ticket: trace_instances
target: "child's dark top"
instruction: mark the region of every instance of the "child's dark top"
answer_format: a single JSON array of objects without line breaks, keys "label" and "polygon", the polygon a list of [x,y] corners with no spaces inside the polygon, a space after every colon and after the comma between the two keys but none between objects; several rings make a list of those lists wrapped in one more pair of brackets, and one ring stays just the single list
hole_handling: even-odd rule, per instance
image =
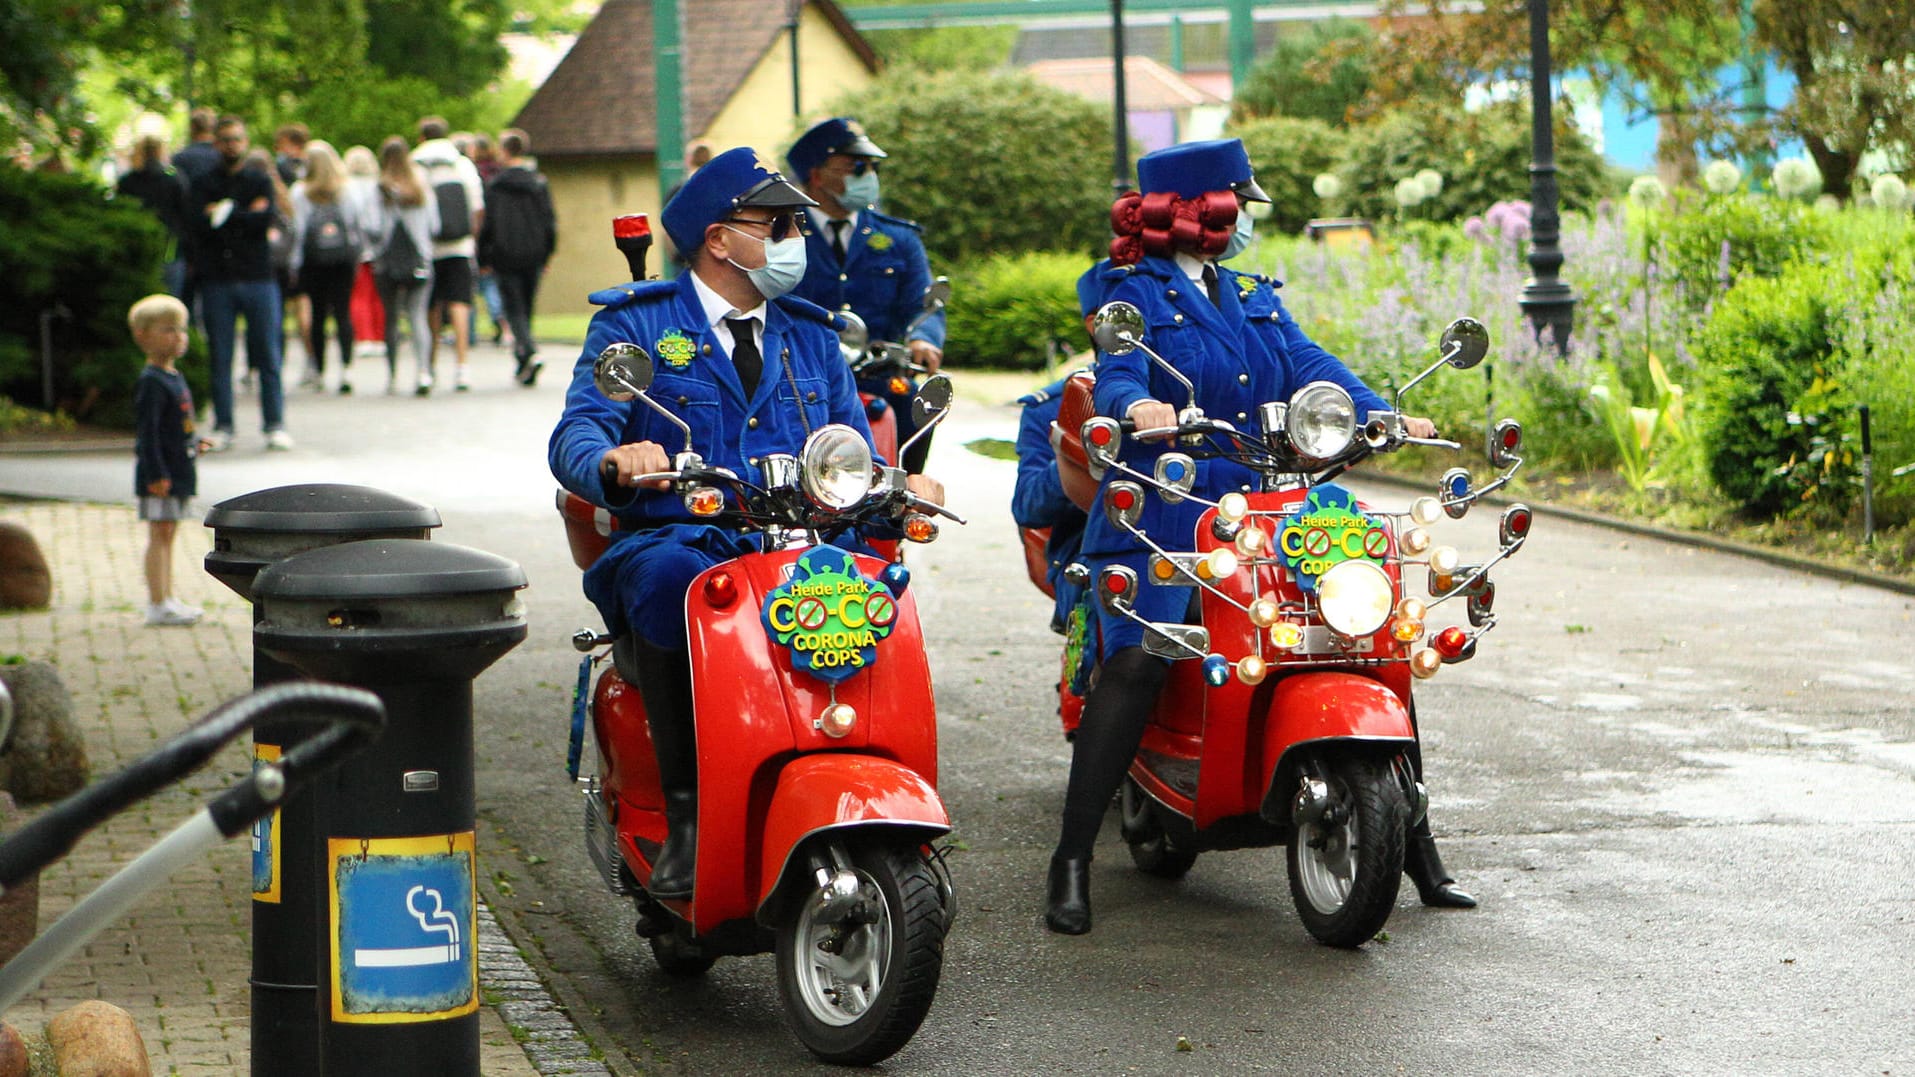
[{"label": "child's dark top", "polygon": [[133,394],[136,417],[136,496],[150,496],[148,486],[157,479],[169,479],[172,484],[167,496],[187,499],[196,495],[196,444],[193,400],[184,375],[148,364],[141,372]]}]

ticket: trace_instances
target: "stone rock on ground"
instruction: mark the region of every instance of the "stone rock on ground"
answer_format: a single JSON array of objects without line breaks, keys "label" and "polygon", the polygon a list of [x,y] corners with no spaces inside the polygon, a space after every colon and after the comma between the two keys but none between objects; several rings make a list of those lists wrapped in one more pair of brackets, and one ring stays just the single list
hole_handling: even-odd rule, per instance
[{"label": "stone rock on ground", "polygon": [[47,1039],[52,1048],[59,1077],[148,1077],[151,1071],[145,1047],[134,1020],[125,1010],[106,1002],[91,1000],[70,1007],[47,1024]]},{"label": "stone rock on ground", "polygon": [[33,661],[0,667],[0,682],[4,682],[12,695],[15,712],[14,726],[4,750],[0,750],[0,787],[22,801],[43,801],[67,796],[88,784],[89,768],[83,735],[73,720],[71,699],[56,669],[50,663]]},{"label": "stone rock on ground", "polygon": [[0,521],[0,609],[45,609],[51,602],[51,581],[49,569],[43,554],[33,536],[20,524]]}]

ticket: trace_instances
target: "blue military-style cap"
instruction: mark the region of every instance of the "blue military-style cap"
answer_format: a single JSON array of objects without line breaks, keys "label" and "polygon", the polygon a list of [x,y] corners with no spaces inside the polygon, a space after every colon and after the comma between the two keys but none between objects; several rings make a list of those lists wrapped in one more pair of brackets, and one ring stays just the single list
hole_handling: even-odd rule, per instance
[{"label": "blue military-style cap", "polygon": [[857,121],[848,117],[834,117],[815,124],[795,141],[787,153],[787,162],[801,182],[807,181],[810,171],[834,154],[880,158],[888,156],[866,134]]},{"label": "blue military-style cap", "polygon": [[1138,159],[1137,170],[1141,192],[1146,193],[1173,193],[1182,198],[1194,198],[1207,192],[1232,190],[1251,201],[1270,202],[1269,198],[1256,182],[1242,141],[1235,138],[1184,143],[1149,153]]},{"label": "blue military-style cap", "polygon": [[749,147],[736,147],[713,158],[688,179],[662,211],[661,220],[675,247],[688,254],[702,245],[707,227],[746,207],[784,209],[817,204]]}]

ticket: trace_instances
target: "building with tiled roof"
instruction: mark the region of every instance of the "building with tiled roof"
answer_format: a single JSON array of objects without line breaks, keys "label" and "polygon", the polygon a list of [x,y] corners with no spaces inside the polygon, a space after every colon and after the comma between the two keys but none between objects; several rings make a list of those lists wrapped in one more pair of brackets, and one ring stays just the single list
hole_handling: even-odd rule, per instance
[{"label": "building with tiled roof", "polygon": [[[530,135],[533,151],[550,184],[559,221],[559,244],[540,291],[540,311],[586,311],[588,292],[628,279],[625,260],[612,244],[610,222],[616,215],[639,212],[650,214],[658,244],[666,243],[657,219],[662,204],[657,157],[658,132],[651,0],[609,0],[513,121]],[[781,0],[697,0],[680,7],[685,143],[702,138],[720,150],[747,144],[778,161],[794,137],[835,98],[868,85],[878,70],[878,58],[833,0],[802,0],[797,28],[798,107],[794,109],[789,5]],[[666,252],[655,247],[648,265],[656,275]]]}]

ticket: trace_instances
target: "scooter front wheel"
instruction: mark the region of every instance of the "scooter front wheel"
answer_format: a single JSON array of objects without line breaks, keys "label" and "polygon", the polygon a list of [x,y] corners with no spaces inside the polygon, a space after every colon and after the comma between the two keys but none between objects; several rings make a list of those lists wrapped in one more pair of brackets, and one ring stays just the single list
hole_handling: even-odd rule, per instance
[{"label": "scooter front wheel", "polygon": [[[1327,945],[1357,948],[1381,930],[1394,907],[1401,877],[1409,814],[1405,795],[1385,762],[1353,757],[1325,759],[1306,769],[1306,785],[1295,806],[1296,829],[1287,856],[1290,890],[1300,917],[1310,934]],[[1311,780],[1322,782],[1314,797],[1307,786]]]},{"label": "scooter front wheel", "polygon": [[870,1065],[889,1057],[909,1040],[927,1014],[939,983],[946,918],[937,878],[922,849],[872,843],[852,846],[840,862],[845,888],[829,898],[819,891],[808,891],[788,907],[777,930],[777,961],[781,994],[800,1041],[820,1059],[841,1064]]}]

